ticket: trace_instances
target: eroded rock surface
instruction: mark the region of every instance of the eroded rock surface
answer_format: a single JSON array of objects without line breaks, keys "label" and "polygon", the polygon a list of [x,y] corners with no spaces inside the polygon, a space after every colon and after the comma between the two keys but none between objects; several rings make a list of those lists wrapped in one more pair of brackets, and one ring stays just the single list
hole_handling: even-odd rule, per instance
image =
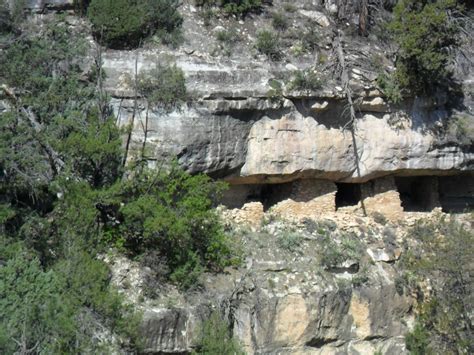
[{"label": "eroded rock surface", "polygon": [[[403,335],[412,328],[414,299],[395,283],[398,274],[397,263],[405,236],[406,224],[380,224],[367,217],[356,217],[352,214],[340,215],[332,213],[324,220],[316,221],[307,219],[299,224],[268,216],[263,225],[250,229],[251,225],[240,220],[240,227],[227,218],[234,232],[233,237],[242,245],[245,261],[240,268],[229,268],[224,274],[204,274],[201,280],[202,287],[194,291],[182,293],[171,286],[157,283],[151,286],[159,289],[156,298],[149,298],[145,292],[146,285],[139,280],[147,271],[135,263],[118,258],[112,266],[114,273],[113,281],[144,311],[143,334],[146,353],[187,353],[199,342],[199,329],[212,311],[217,310],[229,320],[235,336],[240,340],[248,354],[369,354],[379,351],[385,354],[407,354]],[[342,249],[341,245],[351,245],[352,252],[345,254],[335,265],[329,248],[334,247]]]}]

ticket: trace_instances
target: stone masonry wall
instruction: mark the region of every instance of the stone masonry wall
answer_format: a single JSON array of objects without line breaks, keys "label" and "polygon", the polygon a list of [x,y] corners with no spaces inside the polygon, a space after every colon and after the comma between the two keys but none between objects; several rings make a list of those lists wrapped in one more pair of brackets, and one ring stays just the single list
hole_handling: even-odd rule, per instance
[{"label": "stone masonry wall", "polygon": [[361,185],[361,191],[362,207],[365,208],[367,214],[371,214],[375,212],[381,213],[391,219],[396,219],[402,216],[403,211],[399,194],[396,187],[394,178],[390,176],[370,181]]},{"label": "stone masonry wall", "polygon": [[291,193],[289,198],[278,203],[271,208],[273,212],[287,218],[302,218],[306,217],[311,218],[316,218],[324,213],[336,211],[335,197],[337,189],[335,184],[329,180],[308,179],[296,181],[293,183]]}]

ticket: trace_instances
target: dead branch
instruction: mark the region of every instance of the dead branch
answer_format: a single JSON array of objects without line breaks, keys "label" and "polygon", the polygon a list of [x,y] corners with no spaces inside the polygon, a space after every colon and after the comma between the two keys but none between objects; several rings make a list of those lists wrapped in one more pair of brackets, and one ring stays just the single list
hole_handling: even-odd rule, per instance
[{"label": "dead branch", "polygon": [[22,106],[21,101],[15,94],[14,90],[10,88],[3,84],[1,87],[8,98],[19,110],[27,120],[30,126],[33,130],[33,136],[34,138],[46,154],[50,163],[50,165],[55,176],[63,169],[65,165],[64,161],[60,157],[60,156],[45,140],[41,139],[40,134],[43,129],[42,124],[38,120],[35,114],[30,107],[26,108]]}]

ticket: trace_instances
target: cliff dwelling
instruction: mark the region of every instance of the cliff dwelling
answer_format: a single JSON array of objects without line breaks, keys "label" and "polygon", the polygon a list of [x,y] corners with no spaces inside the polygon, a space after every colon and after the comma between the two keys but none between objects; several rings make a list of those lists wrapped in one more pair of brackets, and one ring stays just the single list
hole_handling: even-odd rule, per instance
[{"label": "cliff dwelling", "polygon": [[356,206],[361,200],[361,184],[351,183],[336,183],[337,188],[337,192],[335,198],[336,210],[342,207],[351,206]]},{"label": "cliff dwelling", "polygon": [[395,182],[397,190],[399,193],[402,207],[405,212],[428,212],[439,206],[438,181],[437,177],[423,176],[418,177],[395,177]]},{"label": "cliff dwelling", "polygon": [[333,212],[346,207],[360,208],[362,201],[367,213],[379,212],[394,217],[399,217],[401,212],[429,212],[440,206],[446,212],[463,212],[474,207],[474,178],[469,174],[464,175],[439,177],[435,176],[392,176],[375,179],[364,183],[342,183],[319,179],[301,179],[286,183],[274,184],[253,184],[233,185],[224,195],[222,203],[229,208],[241,208],[246,204],[252,202],[260,202],[264,211],[271,210],[286,216],[315,217],[326,212]]}]

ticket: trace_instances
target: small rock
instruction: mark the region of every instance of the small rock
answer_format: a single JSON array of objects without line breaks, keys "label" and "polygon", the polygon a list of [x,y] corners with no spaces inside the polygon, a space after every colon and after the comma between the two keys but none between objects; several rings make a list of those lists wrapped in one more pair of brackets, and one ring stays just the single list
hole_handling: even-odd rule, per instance
[{"label": "small rock", "polygon": [[323,13],[316,11],[300,10],[299,12],[304,16],[305,16],[313,20],[317,23],[322,27],[327,27],[331,24],[330,23],[329,19]]},{"label": "small rock", "polygon": [[316,112],[320,112],[325,111],[328,107],[329,103],[326,101],[325,101],[321,103],[318,102],[311,106],[311,109]]},{"label": "small rock", "polygon": [[296,71],[299,69],[296,66],[290,63],[289,63],[285,65],[285,69],[286,69],[290,71]]},{"label": "small rock", "polygon": [[363,101],[361,105],[360,104],[360,108],[362,111],[373,112],[381,112],[381,113],[385,112],[389,112],[389,108],[388,107],[384,100],[380,97],[375,97],[375,98],[369,101]]},{"label": "small rock", "polygon": [[373,90],[372,90],[367,93],[367,97],[377,97],[382,95],[382,94],[379,90],[375,89]]},{"label": "small rock", "polygon": [[212,32],[216,33],[218,32],[225,31],[225,28],[222,26],[217,26],[213,28]]},{"label": "small rock", "polygon": [[332,15],[333,13],[333,15],[338,13],[338,6],[335,4],[331,4],[328,6],[328,10]]}]

